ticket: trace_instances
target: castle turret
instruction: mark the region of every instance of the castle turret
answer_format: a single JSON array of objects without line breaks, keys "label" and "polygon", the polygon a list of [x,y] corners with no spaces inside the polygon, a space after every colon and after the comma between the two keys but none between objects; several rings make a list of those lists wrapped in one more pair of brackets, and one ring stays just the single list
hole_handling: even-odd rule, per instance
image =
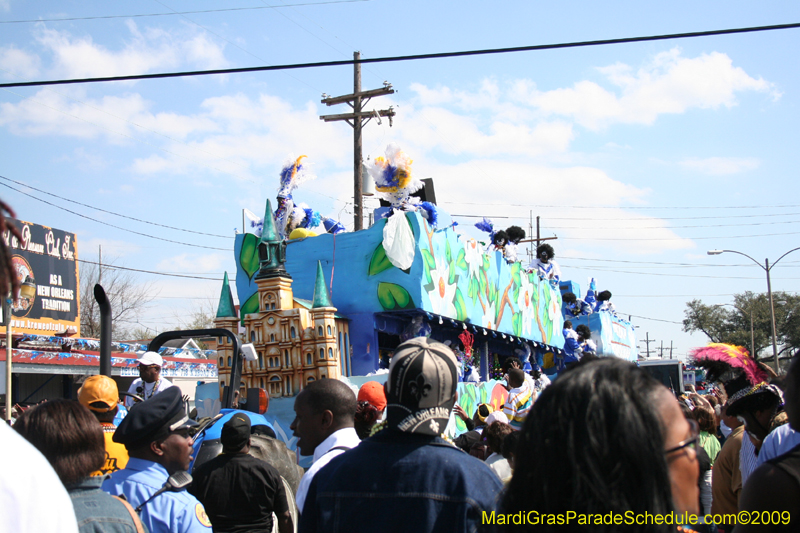
[{"label": "castle turret", "polygon": [[[225,272],[217,311],[214,323],[214,327],[230,330],[235,336],[238,332],[238,318],[231,291],[227,272]],[[218,340],[217,355],[218,353],[218,371],[221,390],[224,385],[229,382],[231,370],[231,363],[233,355],[233,345],[228,337],[223,337]]]}]

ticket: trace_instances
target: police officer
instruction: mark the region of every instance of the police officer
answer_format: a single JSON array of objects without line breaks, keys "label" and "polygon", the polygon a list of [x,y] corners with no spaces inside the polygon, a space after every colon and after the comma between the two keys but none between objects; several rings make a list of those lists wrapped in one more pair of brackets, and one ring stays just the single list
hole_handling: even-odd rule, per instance
[{"label": "police officer", "polygon": [[[103,490],[113,495],[123,495],[134,508],[145,502],[164,485],[170,475],[180,470],[188,470],[190,464],[193,440],[188,433],[188,428],[197,424],[186,416],[179,387],[171,387],[163,392],[133,407],[114,434],[113,440],[125,445],[130,457],[125,469],[113,473],[102,485]],[[184,490],[179,492],[164,492],[145,504],[140,517],[151,533],[210,533],[211,524],[201,503],[193,496]]]}]

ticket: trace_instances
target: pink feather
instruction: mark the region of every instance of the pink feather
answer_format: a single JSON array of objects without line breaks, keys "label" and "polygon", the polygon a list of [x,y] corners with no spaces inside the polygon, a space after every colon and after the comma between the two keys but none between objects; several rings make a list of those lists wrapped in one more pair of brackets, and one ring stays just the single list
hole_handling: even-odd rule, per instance
[{"label": "pink feather", "polygon": [[700,364],[704,361],[714,361],[728,365],[733,368],[737,368],[742,370],[752,384],[768,381],[768,375],[758,365],[745,348],[733,345],[720,343],[711,343],[705,347],[693,349],[691,353],[692,358]]}]

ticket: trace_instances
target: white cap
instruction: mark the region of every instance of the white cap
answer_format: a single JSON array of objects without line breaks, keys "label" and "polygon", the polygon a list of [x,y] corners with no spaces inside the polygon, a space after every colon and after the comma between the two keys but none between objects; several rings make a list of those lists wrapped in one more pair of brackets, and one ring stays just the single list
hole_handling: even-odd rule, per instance
[{"label": "white cap", "polygon": [[162,356],[155,352],[147,351],[137,360],[139,364],[147,366],[156,365],[160,367],[163,366],[163,360]]},{"label": "white cap", "polygon": [[502,410],[492,412],[486,419],[485,422],[487,426],[493,422],[498,421],[508,425],[509,422],[507,416]]}]

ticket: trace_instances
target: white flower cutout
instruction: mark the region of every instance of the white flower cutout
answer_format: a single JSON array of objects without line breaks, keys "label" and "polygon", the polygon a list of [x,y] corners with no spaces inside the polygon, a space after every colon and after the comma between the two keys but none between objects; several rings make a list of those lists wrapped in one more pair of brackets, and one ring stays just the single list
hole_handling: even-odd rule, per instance
[{"label": "white flower cutout", "polygon": [[518,297],[516,302],[521,315],[521,330],[522,335],[529,335],[531,332],[531,324],[535,309],[533,304],[534,300],[534,287],[528,278],[524,273],[520,278],[521,283]]},{"label": "white flower cutout", "polygon": [[433,288],[428,294],[431,304],[431,310],[438,315],[444,316],[455,319],[457,314],[454,304],[455,293],[457,288],[456,283],[449,283],[449,265],[435,256],[436,268],[430,271]]},{"label": "white flower cutout", "polygon": [[483,246],[474,239],[469,239],[464,243],[465,256],[465,260],[468,266],[468,274],[470,279],[477,278],[481,264],[482,266],[483,258]]}]

